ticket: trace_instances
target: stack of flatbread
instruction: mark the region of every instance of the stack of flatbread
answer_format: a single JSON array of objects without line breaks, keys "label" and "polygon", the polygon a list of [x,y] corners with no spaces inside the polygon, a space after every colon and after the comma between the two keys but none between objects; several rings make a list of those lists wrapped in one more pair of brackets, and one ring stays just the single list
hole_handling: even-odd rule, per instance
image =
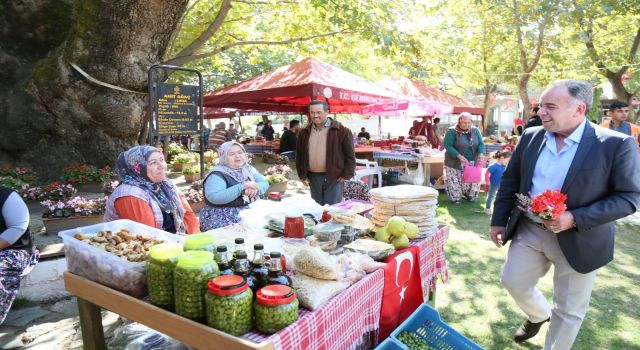
[{"label": "stack of flatbread", "polygon": [[370,190],[374,207],[372,211],[372,220],[375,225],[380,227],[385,225],[388,219],[393,216],[399,216],[410,222],[415,223],[420,229],[420,237],[430,236],[437,231],[436,210],[437,205],[438,191],[430,187],[411,185],[400,185],[375,188]]}]

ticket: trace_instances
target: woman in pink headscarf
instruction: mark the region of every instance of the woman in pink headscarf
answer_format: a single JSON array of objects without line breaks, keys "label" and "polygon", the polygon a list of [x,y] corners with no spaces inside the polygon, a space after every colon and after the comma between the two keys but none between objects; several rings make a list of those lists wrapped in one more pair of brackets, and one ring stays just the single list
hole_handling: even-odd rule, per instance
[{"label": "woman in pink headscarf", "polygon": [[471,165],[484,158],[485,147],[482,136],[478,128],[472,125],[471,120],[471,115],[465,112],[460,114],[456,125],[449,128],[446,133],[444,138],[445,158],[444,164],[446,189],[449,199],[456,204],[460,204],[461,197],[471,202],[475,201],[480,189],[480,183],[463,183],[462,178],[464,166]]}]

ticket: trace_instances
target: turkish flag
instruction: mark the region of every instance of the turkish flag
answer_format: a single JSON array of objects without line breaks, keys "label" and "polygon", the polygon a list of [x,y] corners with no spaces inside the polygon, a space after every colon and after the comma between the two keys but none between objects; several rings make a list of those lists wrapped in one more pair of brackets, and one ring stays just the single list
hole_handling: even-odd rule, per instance
[{"label": "turkish flag", "polygon": [[383,268],[385,272],[385,281],[381,311],[379,340],[381,341],[388,337],[394,329],[398,326],[416,310],[423,302],[423,295],[420,272],[419,248],[412,245],[412,247],[398,251],[388,258],[386,266]]}]

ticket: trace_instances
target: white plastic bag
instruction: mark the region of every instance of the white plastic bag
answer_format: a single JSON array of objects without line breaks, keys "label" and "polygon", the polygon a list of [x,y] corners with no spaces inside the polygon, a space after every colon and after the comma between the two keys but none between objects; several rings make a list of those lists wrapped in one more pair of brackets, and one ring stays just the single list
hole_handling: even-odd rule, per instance
[{"label": "white plastic bag", "polygon": [[297,294],[298,300],[302,306],[310,310],[314,310],[347,288],[350,284],[347,280],[336,281],[332,281],[316,279],[302,274],[296,274],[292,276],[292,285]]}]

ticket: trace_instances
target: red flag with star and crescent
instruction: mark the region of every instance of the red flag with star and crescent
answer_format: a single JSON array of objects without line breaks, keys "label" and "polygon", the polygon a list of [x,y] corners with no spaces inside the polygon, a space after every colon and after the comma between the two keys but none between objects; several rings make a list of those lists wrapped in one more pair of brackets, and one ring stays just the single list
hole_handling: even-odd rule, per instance
[{"label": "red flag with star and crescent", "polygon": [[406,249],[400,250],[395,253],[387,259],[384,269],[385,273],[385,280],[382,305],[381,310],[379,339],[381,341],[388,337],[394,329],[398,326],[416,310],[423,302],[423,294],[420,274],[419,257],[419,251],[418,247],[413,246]]}]

